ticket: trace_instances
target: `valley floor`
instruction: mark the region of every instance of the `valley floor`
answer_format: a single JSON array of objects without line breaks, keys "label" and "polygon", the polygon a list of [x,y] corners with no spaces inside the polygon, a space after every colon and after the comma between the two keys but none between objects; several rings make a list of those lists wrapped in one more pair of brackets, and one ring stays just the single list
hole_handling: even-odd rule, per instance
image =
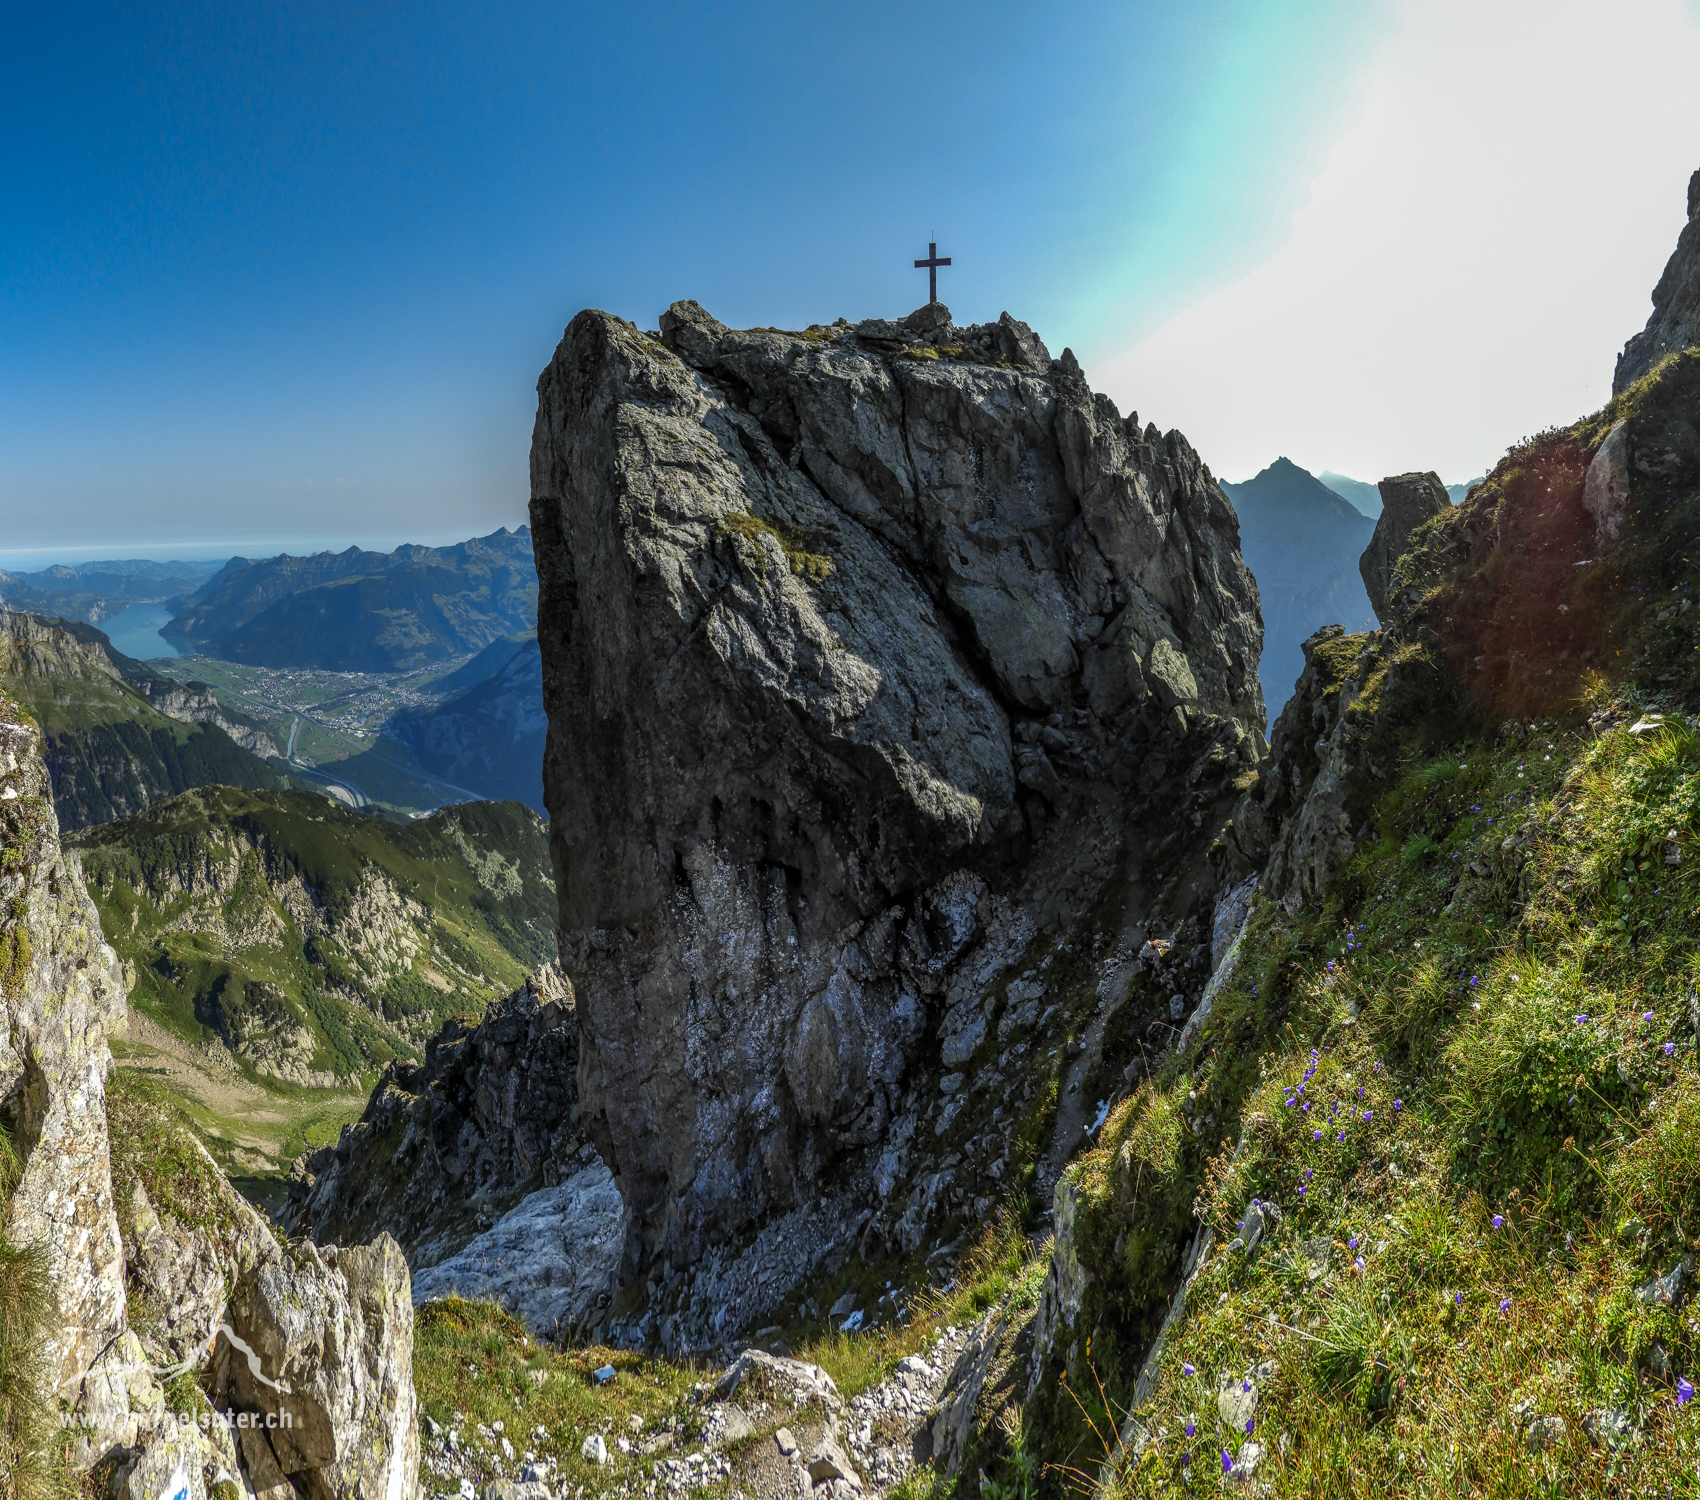
[{"label": "valley floor", "polygon": [[343,1125],[359,1118],[367,1099],[359,1092],[334,1092],[252,1081],[224,1054],[190,1043],[132,1006],[128,1011],[127,1035],[110,1043],[117,1067],[157,1080],[185,1112],[234,1185],[255,1204],[271,1211],[284,1202],[291,1161],[301,1152],[336,1141]]}]

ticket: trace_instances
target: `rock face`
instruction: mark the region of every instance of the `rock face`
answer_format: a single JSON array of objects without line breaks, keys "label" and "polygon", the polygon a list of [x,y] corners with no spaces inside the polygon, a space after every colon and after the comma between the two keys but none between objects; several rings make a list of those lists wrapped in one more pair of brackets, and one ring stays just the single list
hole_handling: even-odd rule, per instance
[{"label": "rock face", "polygon": [[489,1006],[478,1023],[454,1017],[426,1044],[424,1065],[390,1065],[359,1122],[345,1129],[337,1144],[306,1153],[295,1162],[283,1224],[320,1240],[354,1240],[384,1229],[400,1242],[415,1267],[431,1266],[459,1249],[528,1194],[561,1185],[593,1159],[576,1127],[577,1022],[571,986],[552,964],[536,972],[519,991]]},{"label": "rock face", "polygon": [[[104,1089],[110,1058],[106,1036],[123,1025],[126,994],[116,955],[103,939],[97,915],[77,872],[62,853],[39,736],[0,698],[0,1007],[0,1112],[13,1132],[24,1172],[3,1213],[7,1235],[16,1245],[41,1244],[59,1303],[61,1329],[48,1350],[53,1377],[74,1405],[81,1400],[79,1378],[127,1332],[123,1250],[113,1200]],[[99,1423],[123,1420],[104,1412],[90,1415]]]},{"label": "rock face", "polygon": [[157,711],[178,721],[214,724],[240,747],[263,759],[282,760],[282,752],[273,738],[262,727],[245,720],[236,720],[226,713],[210,686],[196,682],[181,684],[142,668],[128,679]]},{"label": "rock face", "polygon": [[651,335],[599,311],[578,314],[541,379],[531,467],[545,705],[551,722],[544,780],[559,889],[561,955],[579,993],[581,1107],[631,1209],[633,1266],[663,1249],[676,1265],[821,1192],[838,1162],[855,1162],[904,1108],[906,1076],[947,1037],[988,1038],[988,988],[1033,932],[1094,900],[1118,865],[1139,867],[1166,837],[1173,872],[1229,778],[1261,754],[1260,617],[1231,505],[1184,437],[1138,426],[1015,319],[963,329],[936,305],[904,321],[738,333],[682,301]]},{"label": "rock face", "polygon": [[[265,1491],[267,1476],[289,1474],[323,1500],[402,1500],[417,1482],[418,1442],[411,1372],[411,1305],[407,1267],[394,1243],[308,1255],[311,1272],[285,1251],[184,1128],[153,1122],[175,1134],[168,1147],[112,1129],[108,1033],[123,1025],[125,994],[118,959],[105,943],[78,866],[62,852],[38,734],[0,697],[0,1111],[24,1161],[20,1179],[0,1210],[0,1228],[11,1245],[42,1250],[59,1314],[46,1351],[51,1393],[79,1433],[71,1457],[83,1466],[111,1458],[113,1494],[133,1500],[157,1500],[162,1491],[204,1500],[222,1483]],[[167,1412],[162,1376],[191,1373],[216,1350],[213,1390],[221,1411],[269,1411],[266,1380],[296,1386],[297,1447],[280,1454],[253,1428],[241,1433],[222,1417],[185,1425]],[[143,1179],[158,1170],[168,1195],[192,1179],[193,1225],[151,1195]],[[232,1334],[255,1351],[256,1367],[231,1370]],[[114,1189],[115,1164],[129,1184],[121,1197]],[[0,1415],[8,1415],[14,1391],[0,1392]]]},{"label": "rock face", "polygon": [[1617,360],[1613,380],[1614,395],[1648,373],[1665,355],[1700,343],[1700,170],[1690,177],[1687,192],[1687,221],[1677,245],[1652,295],[1654,309],[1644,330],[1630,339]]},{"label": "rock face", "polygon": [[1394,566],[1406,549],[1411,533],[1432,516],[1443,513],[1451,504],[1447,490],[1434,472],[1411,473],[1385,478],[1378,484],[1384,506],[1370,542],[1359,561],[1359,569],[1377,619],[1384,624],[1390,619],[1390,596]]}]

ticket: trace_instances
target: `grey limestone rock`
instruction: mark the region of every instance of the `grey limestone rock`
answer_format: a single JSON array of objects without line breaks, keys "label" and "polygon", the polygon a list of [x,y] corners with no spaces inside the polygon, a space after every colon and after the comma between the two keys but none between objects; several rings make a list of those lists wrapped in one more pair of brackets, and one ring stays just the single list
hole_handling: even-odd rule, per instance
[{"label": "grey limestone rock", "polygon": [[1359,568],[1377,619],[1385,624],[1390,617],[1394,568],[1407,546],[1411,533],[1424,522],[1448,509],[1451,502],[1445,487],[1434,472],[1412,473],[1383,478],[1378,486],[1384,506],[1369,545],[1360,559]]},{"label": "grey limestone rock", "polygon": [[1614,541],[1621,535],[1630,488],[1629,460],[1630,456],[1629,421],[1623,418],[1612,427],[1594,455],[1585,474],[1583,500],[1584,507],[1595,520],[1596,538],[1601,543]]},{"label": "grey limestone rock", "polygon": [[407,1264],[394,1240],[383,1234],[369,1246],[317,1249],[308,1241],[282,1250],[240,1279],[230,1300],[231,1329],[253,1356],[220,1339],[213,1373],[221,1402],[277,1418],[264,1429],[265,1444],[281,1473],[325,1500],[384,1500],[413,1494],[419,1463],[417,1404],[412,1378],[413,1313]]},{"label": "grey limestone rock", "polygon": [[839,1415],[843,1403],[835,1383],[827,1372],[812,1363],[775,1355],[753,1348],[744,1349],[722,1375],[713,1390],[714,1400],[725,1402],[742,1392],[742,1404],[761,1399],[793,1410],[816,1406],[828,1417]]},{"label": "grey limestone rock", "polygon": [[197,1500],[254,1465],[228,1425],[182,1426],[167,1413],[160,1374],[195,1369],[214,1351],[219,1409],[265,1410],[269,1387],[232,1362],[231,1332],[255,1349],[262,1373],[296,1388],[304,1451],[276,1455],[279,1473],[297,1477],[326,1500],[388,1500],[413,1493],[418,1459],[407,1266],[392,1241],[293,1260],[202,1150],[216,1199],[206,1228],[186,1225],[157,1209],[139,1182],[122,1208],[114,1202],[105,1087],[112,1061],[107,1039],[125,1020],[125,993],[117,958],[104,942],[79,869],[60,846],[39,739],[0,699],[0,835],[9,855],[0,882],[0,950],[8,961],[0,992],[0,1104],[16,1131],[24,1171],[0,1218],[9,1241],[43,1248],[61,1318],[47,1352],[56,1395],[81,1432],[71,1458],[83,1467],[112,1456],[114,1493],[139,1500],[182,1492]]},{"label": "grey limestone rock", "polygon": [[1690,177],[1687,192],[1687,221],[1678,238],[1678,243],[1652,295],[1654,307],[1645,328],[1627,342],[1617,361],[1613,379],[1614,395],[1648,373],[1665,355],[1700,344],[1700,170]]},{"label": "grey limestone rock", "polygon": [[280,1218],[285,1228],[323,1241],[359,1239],[382,1229],[398,1240],[415,1268],[436,1265],[533,1193],[560,1187],[584,1168],[584,1141],[576,1129],[578,1028],[571,985],[554,965],[546,965],[511,995],[491,1004],[477,1021],[452,1017],[426,1045],[423,1065],[394,1064],[385,1071],[360,1121],[345,1129],[338,1143],[302,1155],[292,1166],[289,1203]]},{"label": "grey limestone rock", "polygon": [[0,1217],[13,1244],[41,1246],[59,1304],[60,1326],[46,1354],[60,1393],[92,1423],[99,1438],[117,1437],[129,1424],[121,1391],[95,1409],[96,1387],[82,1391],[82,1376],[127,1330],[124,1257],[113,1197],[104,1092],[110,1061],[107,1038],[125,1023],[125,991],[118,959],[104,937],[79,872],[63,853],[39,736],[0,699],[0,844],[8,854],[0,878],[0,1103],[23,1163],[22,1175]]},{"label": "grey limestone rock", "polygon": [[533,1192],[492,1227],[448,1259],[414,1274],[414,1305],[448,1295],[494,1301],[522,1319],[537,1335],[560,1339],[588,1330],[603,1293],[610,1291],[625,1242],[625,1208],[606,1165],[596,1159],[561,1185]]},{"label": "grey limestone rock", "polygon": [[1125,852],[1136,865],[1165,837],[1195,834],[1229,777],[1261,751],[1260,614],[1229,501],[1183,436],[1140,427],[1014,319],[959,329],[941,306],[899,323],[817,325],[801,334],[731,328],[683,301],[662,316],[660,341],[603,312],[579,313],[541,378],[531,465],[545,705],[551,722],[544,780],[559,882],[561,958],[579,994],[581,1109],[632,1210],[631,1266],[664,1252],[681,1265],[817,1194],[876,1144],[941,1034],[953,1068],[995,1036],[975,958],[1004,933],[1068,917],[1091,902]]}]

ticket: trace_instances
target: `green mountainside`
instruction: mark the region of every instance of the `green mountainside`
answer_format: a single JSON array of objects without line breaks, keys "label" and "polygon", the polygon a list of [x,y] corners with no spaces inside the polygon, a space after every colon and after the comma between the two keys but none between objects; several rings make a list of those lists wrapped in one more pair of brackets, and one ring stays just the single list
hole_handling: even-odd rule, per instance
[{"label": "green mountainside", "polygon": [[322,1089],[370,1075],[393,1058],[418,1058],[420,1043],[450,1015],[477,1010],[554,956],[555,898],[543,821],[518,803],[468,803],[404,826],[347,810],[309,792],[267,793],[208,786],[159,803],[135,817],[80,832],[66,841],[78,853],[107,937],[133,975],[132,1005],[186,1041],[226,1048],[244,1074]]},{"label": "green mountainside", "polygon": [[195,643],[203,654],[256,666],[364,671],[402,671],[481,649],[503,637],[535,628],[537,587],[528,528],[521,527],[445,548],[405,546],[385,555],[354,548],[302,558],[285,555],[258,561],[235,558],[190,598],[161,634]]},{"label": "green mountainside", "polygon": [[[543,812],[542,764],[548,725],[543,703],[541,657],[534,635],[513,649],[507,641],[499,644],[509,652],[501,667],[429,710],[397,714],[385,727],[386,735],[406,746],[421,767],[489,797],[514,797]],[[482,654],[447,680],[462,679],[489,662],[489,655]]]},{"label": "green mountainside", "polygon": [[112,650],[103,633],[79,622],[0,614],[0,684],[32,714],[41,728],[60,827],[68,831],[136,813],[158,800],[195,787],[217,783],[250,789],[278,790],[293,784],[281,769],[235,743],[228,729],[247,734],[253,726],[220,716],[218,722],[196,722],[161,713],[154,701],[199,714],[206,711],[148,668]]}]

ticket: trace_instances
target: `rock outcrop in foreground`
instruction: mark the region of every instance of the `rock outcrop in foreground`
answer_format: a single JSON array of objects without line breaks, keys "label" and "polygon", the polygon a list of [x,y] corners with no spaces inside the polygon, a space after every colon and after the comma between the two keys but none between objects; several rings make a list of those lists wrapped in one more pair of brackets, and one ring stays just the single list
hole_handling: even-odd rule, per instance
[{"label": "rock outcrop in foreground", "polygon": [[[1232,801],[1231,781],[1262,755],[1257,590],[1240,557],[1235,511],[1186,439],[1126,417],[1016,319],[959,329],[936,303],[899,322],[735,332],[683,301],[649,334],[600,311],[578,314],[542,377],[530,468],[548,740],[545,784],[559,887],[561,957],[579,995],[581,1110],[631,1209],[630,1270],[661,1256],[675,1268],[849,1182],[884,1233],[901,1217],[921,1092],[942,1072],[987,1080],[1045,1012],[1043,982],[1013,977],[1034,939],[1102,900],[1140,934],[1157,909],[1181,917],[1219,883],[1202,858]],[[908,1207],[924,1226],[934,1191],[918,1185]]]},{"label": "rock outcrop in foreground", "polygon": [[1378,487],[1384,505],[1368,547],[1359,559],[1359,570],[1377,620],[1385,625],[1393,611],[1390,596],[1395,565],[1406,550],[1412,533],[1422,524],[1450,509],[1450,496],[1436,473],[1429,471],[1391,476],[1380,481]]},{"label": "rock outcrop in foreground", "polygon": [[1690,177],[1687,192],[1687,220],[1676,247],[1652,295],[1654,310],[1644,330],[1631,338],[1618,358],[1613,377],[1613,394],[1618,394],[1646,374],[1666,355],[1700,344],[1700,169]]},{"label": "rock outcrop in foreground", "polygon": [[[124,1129],[110,1122],[118,1102],[107,1037],[125,1023],[125,989],[117,956],[105,942],[79,868],[62,850],[38,732],[0,698],[0,1117],[16,1145],[22,1172],[0,1204],[0,1232],[13,1248],[40,1255],[59,1315],[47,1345],[41,1403],[76,1433],[72,1458],[82,1466],[112,1459],[115,1494],[137,1500],[185,1492],[193,1500],[245,1480],[249,1492],[279,1494],[286,1483],[325,1500],[391,1500],[412,1494],[419,1461],[411,1365],[413,1321],[407,1265],[387,1236],[364,1248],[285,1249],[168,1107],[126,1091]],[[9,1445],[26,1397],[16,1374],[37,1351],[19,1348],[16,1309],[9,1305],[0,1350],[8,1378],[0,1392],[0,1420]],[[182,1375],[199,1376],[185,1417],[183,1385],[165,1386]]]},{"label": "rock outcrop in foreground", "polygon": [[513,994],[491,1004],[477,1021],[453,1017],[426,1043],[424,1064],[390,1064],[358,1123],[345,1127],[338,1142],[303,1154],[292,1166],[289,1203],[279,1218],[287,1229],[320,1240],[352,1240],[381,1230],[395,1236],[415,1268],[437,1265],[532,1192],[559,1186],[596,1158],[577,1133],[576,1076],[579,1042],[572,990],[555,965],[545,965]]}]

